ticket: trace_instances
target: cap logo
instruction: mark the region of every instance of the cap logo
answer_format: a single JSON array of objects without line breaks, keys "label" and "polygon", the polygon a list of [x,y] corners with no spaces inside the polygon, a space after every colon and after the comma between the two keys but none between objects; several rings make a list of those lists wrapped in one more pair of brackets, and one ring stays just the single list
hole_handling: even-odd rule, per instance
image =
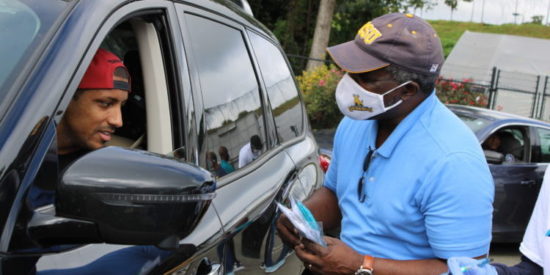
[{"label": "cap logo", "polygon": [[360,28],[359,32],[358,30],[358,35],[363,39],[364,43],[369,45],[371,44],[377,39],[382,36],[381,32],[371,23],[373,22],[368,22]]},{"label": "cap logo", "polygon": [[349,106],[348,109],[350,112],[355,111],[366,111],[371,112],[373,111],[372,107],[367,107],[363,105],[363,100],[360,99],[359,95],[354,94],[353,96],[354,98],[354,106]]},{"label": "cap logo", "polygon": [[432,72],[432,73],[437,71],[439,64],[432,64],[431,69],[430,67],[430,72]]}]

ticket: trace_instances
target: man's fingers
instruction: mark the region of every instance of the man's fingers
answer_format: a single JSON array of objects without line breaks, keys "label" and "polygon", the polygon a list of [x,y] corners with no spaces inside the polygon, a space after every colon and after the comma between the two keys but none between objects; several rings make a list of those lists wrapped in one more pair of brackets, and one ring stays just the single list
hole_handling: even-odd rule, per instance
[{"label": "man's fingers", "polygon": [[311,241],[307,239],[305,239],[301,242],[303,243],[306,250],[312,253],[320,256],[325,254],[326,252],[326,248],[323,247],[318,244]]},{"label": "man's fingers", "polygon": [[276,227],[282,240],[288,245],[292,247],[299,243],[300,241],[298,238],[298,234],[295,233],[295,229],[284,215],[284,213],[277,221]]},{"label": "man's fingers", "polygon": [[294,247],[296,255],[306,266],[307,267],[309,263],[313,266],[319,267],[322,266],[322,260],[316,255],[311,253],[305,248],[303,244],[301,244]]}]

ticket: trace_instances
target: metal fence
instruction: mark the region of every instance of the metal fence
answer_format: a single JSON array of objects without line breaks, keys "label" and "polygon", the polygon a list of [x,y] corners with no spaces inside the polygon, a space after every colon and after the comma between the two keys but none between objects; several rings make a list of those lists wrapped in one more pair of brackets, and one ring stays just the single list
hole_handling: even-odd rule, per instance
[{"label": "metal fence", "polygon": [[[494,66],[491,70],[485,70],[477,68],[453,65],[451,68],[444,68],[441,74],[443,80],[451,81],[461,83],[469,83],[474,92],[482,92],[488,97],[487,108],[533,118],[550,121],[550,95],[549,76],[537,75],[502,70]],[[448,76],[453,74],[454,78]]]},{"label": "metal fence", "polygon": [[[486,108],[543,120],[550,121],[550,76],[546,75],[536,75],[502,70],[496,67],[489,70],[482,68],[452,65],[444,67],[441,73],[441,80],[467,84],[473,92],[483,93],[488,98]],[[295,72],[299,72],[303,70],[309,58],[304,56],[299,55],[287,54],[294,68]],[[330,59],[324,60],[313,59],[322,62],[328,65],[332,63]]]}]

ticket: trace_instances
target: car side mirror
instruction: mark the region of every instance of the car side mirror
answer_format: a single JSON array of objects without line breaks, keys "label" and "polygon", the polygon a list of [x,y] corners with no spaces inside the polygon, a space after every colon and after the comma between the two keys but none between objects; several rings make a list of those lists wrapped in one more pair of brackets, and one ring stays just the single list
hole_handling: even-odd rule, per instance
[{"label": "car side mirror", "polygon": [[160,155],[146,151],[116,147],[107,147],[86,154],[68,167],[56,189],[55,217],[48,218],[39,215],[30,223],[29,232],[34,240],[43,244],[62,244],[94,242],[103,242],[120,244],[157,245],[164,247],[172,247],[191,232],[204,214],[215,194],[216,185],[210,173],[202,168]]},{"label": "car side mirror", "polygon": [[499,164],[503,163],[504,159],[504,154],[501,153],[496,151],[490,150],[484,150],[484,154],[486,159],[488,163],[495,164]]}]

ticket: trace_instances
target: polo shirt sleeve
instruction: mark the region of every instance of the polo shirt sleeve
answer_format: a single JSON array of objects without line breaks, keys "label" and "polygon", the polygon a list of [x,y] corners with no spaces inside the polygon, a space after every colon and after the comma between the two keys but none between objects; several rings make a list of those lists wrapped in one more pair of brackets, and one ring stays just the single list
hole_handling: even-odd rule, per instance
[{"label": "polo shirt sleeve", "polygon": [[425,218],[426,234],[436,257],[444,259],[455,256],[473,257],[488,254],[491,238],[494,186],[492,178],[485,159],[472,153],[461,152],[450,154],[436,163],[427,175],[416,197],[417,202]]}]

